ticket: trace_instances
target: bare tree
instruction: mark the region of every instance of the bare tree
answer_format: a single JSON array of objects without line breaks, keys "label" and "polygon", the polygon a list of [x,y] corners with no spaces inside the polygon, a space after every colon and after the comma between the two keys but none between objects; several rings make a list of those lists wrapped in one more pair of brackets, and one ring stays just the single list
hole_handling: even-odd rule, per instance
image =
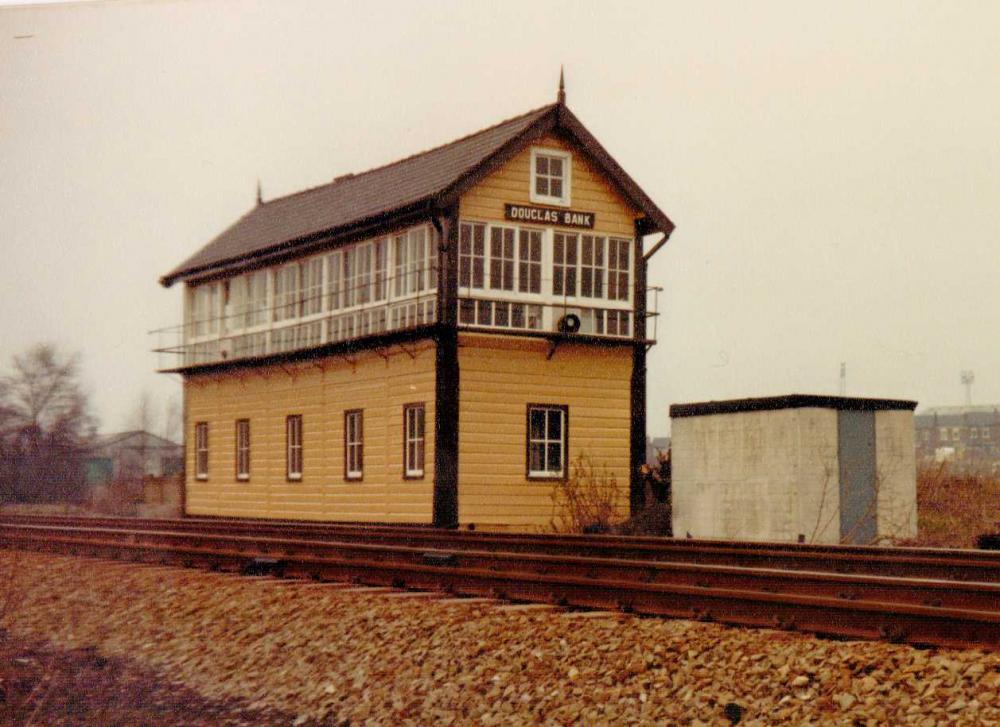
[{"label": "bare tree", "polygon": [[78,382],[78,356],[64,354],[50,344],[38,344],[22,354],[13,356],[11,373],[0,378],[0,445],[3,461],[0,494],[4,499],[39,502],[65,502],[78,499],[83,493],[85,478],[83,462],[87,447],[94,434],[95,422],[90,412],[88,401]]},{"label": "bare tree", "polygon": [[162,434],[163,437],[173,442],[180,442],[182,435],[182,406],[179,396],[173,395],[167,399],[163,421]]}]

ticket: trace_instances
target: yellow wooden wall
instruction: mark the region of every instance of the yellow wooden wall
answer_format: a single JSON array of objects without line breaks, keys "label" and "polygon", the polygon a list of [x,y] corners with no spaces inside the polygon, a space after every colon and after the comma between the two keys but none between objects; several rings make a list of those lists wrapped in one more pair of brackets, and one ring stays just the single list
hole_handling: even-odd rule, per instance
[{"label": "yellow wooden wall", "polygon": [[562,344],[548,361],[549,342],[537,339],[461,334],[459,356],[461,374],[460,401],[459,518],[461,524],[527,530],[547,529],[553,516],[552,483],[526,479],[526,408],[529,403],[569,405],[569,459],[584,454],[617,477],[619,517],[627,517],[629,497],[629,445],[631,350],[628,346],[612,347]]},{"label": "yellow wooden wall", "polygon": [[[431,522],[435,448],[433,438],[435,375],[434,342],[425,341],[407,345],[415,357],[393,347],[387,360],[373,351],[354,354],[356,365],[336,357],[228,373],[192,375],[185,381],[186,407],[187,475],[186,510],[189,514],[352,521]],[[403,404],[423,401],[426,406],[425,474],[423,480],[403,480]],[[344,480],[344,410],[364,409],[364,479],[359,483]],[[285,420],[290,413],[303,415],[303,480],[286,481]],[[235,480],[235,420],[249,418],[251,433],[251,474],[249,482]],[[205,482],[194,478],[194,425],[201,421],[209,422],[209,477]]]},{"label": "yellow wooden wall", "polygon": [[572,152],[571,195],[571,209],[595,213],[595,231],[632,238],[634,234],[634,220],[637,214],[620,196],[598,170],[591,165],[582,152],[560,138],[550,135],[534,143],[515,156],[506,164],[463,195],[460,202],[460,216],[464,219],[504,221],[504,203],[533,204],[530,200],[530,146],[564,150]]}]

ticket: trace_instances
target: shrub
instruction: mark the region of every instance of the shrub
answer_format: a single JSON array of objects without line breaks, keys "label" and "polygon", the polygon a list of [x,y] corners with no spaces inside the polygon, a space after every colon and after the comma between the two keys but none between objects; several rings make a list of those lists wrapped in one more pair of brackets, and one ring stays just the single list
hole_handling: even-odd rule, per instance
[{"label": "shrub", "polygon": [[596,466],[586,454],[580,454],[570,462],[569,476],[552,489],[553,514],[549,524],[555,532],[588,533],[601,533],[610,532],[614,523],[622,517],[622,496],[616,476],[604,465]]},{"label": "shrub", "polygon": [[926,546],[972,548],[976,539],[980,535],[1000,530],[1000,478],[980,473],[952,472],[944,462],[939,466],[921,468],[918,472],[917,483],[917,498],[919,518],[919,531],[917,539],[907,544]]}]

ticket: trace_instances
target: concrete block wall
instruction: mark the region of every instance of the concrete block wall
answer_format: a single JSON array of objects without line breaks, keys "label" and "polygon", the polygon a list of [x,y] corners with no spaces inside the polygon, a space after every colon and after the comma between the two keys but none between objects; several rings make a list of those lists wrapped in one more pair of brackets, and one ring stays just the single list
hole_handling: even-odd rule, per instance
[{"label": "concrete block wall", "polygon": [[[847,534],[841,517],[842,463],[851,453],[842,453],[838,439],[839,406],[867,406],[874,414],[876,436],[873,489],[861,509],[875,512],[875,538],[910,537],[916,534],[915,468],[913,444],[912,409],[877,410],[862,402],[884,402],[888,400],[854,400],[799,396],[672,406],[673,525],[675,535],[705,538],[794,542],[801,536],[808,542],[831,544],[841,542]],[[848,490],[843,490],[846,497],[859,497]]]}]

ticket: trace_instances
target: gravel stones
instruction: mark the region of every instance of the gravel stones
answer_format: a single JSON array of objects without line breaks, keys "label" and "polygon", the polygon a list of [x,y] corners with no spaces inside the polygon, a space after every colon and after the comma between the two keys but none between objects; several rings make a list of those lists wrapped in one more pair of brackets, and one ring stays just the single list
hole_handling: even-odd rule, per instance
[{"label": "gravel stones", "polygon": [[388,598],[384,593],[263,583],[192,570],[118,567],[99,560],[0,551],[0,584],[13,572],[3,627],[26,638],[43,638],[62,648],[94,646],[105,656],[131,656],[212,699],[242,699],[252,708],[275,709],[307,721],[359,724],[708,724],[1000,724],[1000,655],[977,651],[923,650],[877,642],[835,642],[792,633],[731,628],[716,624],[627,617],[567,618],[560,611],[502,610],[494,602],[442,603],[430,598]]}]

